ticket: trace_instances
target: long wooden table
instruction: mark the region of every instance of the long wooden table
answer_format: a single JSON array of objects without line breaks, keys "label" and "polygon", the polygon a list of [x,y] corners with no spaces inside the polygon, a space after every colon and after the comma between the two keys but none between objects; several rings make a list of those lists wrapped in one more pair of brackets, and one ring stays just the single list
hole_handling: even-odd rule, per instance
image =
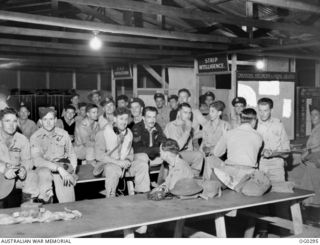
[{"label": "long wooden table", "polygon": [[[144,225],[148,225],[173,221],[177,221],[175,231],[175,237],[181,236],[184,222],[185,219],[215,214],[215,224],[218,237],[226,237],[226,232],[224,216],[229,211],[270,204],[277,203],[289,202],[293,219],[293,226],[294,234],[298,234],[302,232],[303,227],[299,201],[314,195],[311,192],[302,190],[295,190],[295,193],[269,193],[262,197],[247,197],[232,191],[224,191],[222,197],[209,200],[196,199],[184,200],[176,199],[160,201],[155,201],[147,200],[146,195],[140,195],[120,197],[109,199],[101,199],[87,200],[70,203],[45,205],[45,208],[51,211],[62,211],[65,207],[78,210],[83,214],[82,218],[70,221],[60,221],[49,223],[19,224],[0,226],[0,237],[80,237],[105,233],[107,232],[123,230],[126,237],[133,237],[133,229]],[[0,213],[12,213],[18,209],[1,209]]]}]

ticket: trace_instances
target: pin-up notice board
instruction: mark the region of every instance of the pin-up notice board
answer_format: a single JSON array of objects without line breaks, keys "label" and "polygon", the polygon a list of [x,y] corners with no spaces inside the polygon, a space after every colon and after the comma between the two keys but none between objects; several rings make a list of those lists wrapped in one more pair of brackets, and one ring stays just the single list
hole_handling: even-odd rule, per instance
[{"label": "pin-up notice board", "polygon": [[245,98],[247,102],[247,107],[254,108],[257,112],[257,102],[260,98],[267,97],[273,100],[274,104],[274,107],[272,112],[272,116],[280,119],[284,125],[285,128],[288,135],[289,139],[294,139],[294,125],[295,113],[294,109],[295,99],[295,73],[266,72],[261,73],[245,72],[237,72],[237,95]]}]

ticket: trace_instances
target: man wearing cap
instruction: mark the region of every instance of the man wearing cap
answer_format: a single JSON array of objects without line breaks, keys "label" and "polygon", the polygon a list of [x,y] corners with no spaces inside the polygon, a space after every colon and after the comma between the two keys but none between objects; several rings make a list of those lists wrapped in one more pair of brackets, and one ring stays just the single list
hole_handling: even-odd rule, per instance
[{"label": "man wearing cap", "polygon": [[271,117],[271,114],[273,106],[273,101],[269,98],[262,98],[258,100],[258,104],[259,118],[257,129],[258,133],[263,137],[264,144],[264,148],[262,152],[262,156],[260,160],[259,169],[267,174],[273,184],[279,182],[284,182],[285,180],[284,158],[288,157],[288,153],[290,150],[290,145],[288,137],[284,127],[282,123],[279,119]]},{"label": "man wearing cap", "polygon": [[116,98],[117,108],[122,107],[127,108],[128,106],[129,100],[128,96],[124,95],[120,95]]},{"label": "man wearing cap", "polygon": [[100,104],[101,102],[102,96],[102,92],[98,90],[93,90],[89,92],[88,96],[87,96],[89,101],[97,106],[98,110],[98,116],[102,115],[103,113],[103,109]]},{"label": "man wearing cap", "polygon": [[177,141],[180,148],[180,153],[183,159],[190,164],[191,167],[194,171],[195,175],[199,175],[203,165],[204,154],[199,151],[195,151],[192,143],[194,131],[192,127],[191,116],[192,111],[191,106],[187,103],[180,103],[179,106],[179,111],[176,120],[168,123],[164,131],[167,138],[173,139]]},{"label": "man wearing cap", "polygon": [[169,116],[170,122],[175,120],[177,116],[178,110],[178,96],[176,95],[171,95],[168,99],[169,104],[171,109]]},{"label": "man wearing cap", "polygon": [[[0,111],[0,125],[1,123],[0,132],[0,175],[5,176],[0,180],[5,181],[0,183],[2,189],[6,184],[5,182],[12,182],[12,189],[14,186],[18,189],[22,189],[23,195],[23,201],[29,200],[38,196],[37,178],[36,173],[32,171],[33,165],[30,154],[30,145],[28,139],[23,135],[17,132],[18,120],[18,116],[16,112],[13,108],[6,108]],[[0,196],[5,195],[0,205],[4,208],[10,208],[13,203],[11,201],[15,194],[9,190],[4,190],[0,190],[6,192],[6,194],[0,192]],[[17,204],[19,207],[20,203],[20,199]]]},{"label": "man wearing cap", "polygon": [[157,122],[160,126],[163,130],[164,129],[169,121],[170,108],[169,107],[165,105],[165,98],[164,94],[160,93],[156,93],[154,96],[154,100],[158,111],[157,118]]},{"label": "man wearing cap", "polygon": [[19,117],[18,122],[19,127],[23,135],[30,139],[31,136],[34,132],[38,130],[36,123],[28,118],[30,114],[30,112],[28,108],[24,105],[21,105],[18,113]]},{"label": "man wearing cap", "polygon": [[31,144],[31,155],[37,171],[39,175],[39,198],[44,202],[51,202],[53,194],[52,181],[54,182],[56,195],[59,202],[71,202],[75,201],[74,185],[76,181],[74,175],[77,164],[77,159],[68,133],[64,130],[55,126],[56,120],[56,111],[49,108],[47,108],[41,112],[40,119],[43,126],[32,135],[30,140]]},{"label": "man wearing cap", "polygon": [[98,117],[98,107],[94,104],[88,104],[86,107],[86,115],[85,119],[83,119],[79,125],[76,125],[75,136],[74,148],[78,159],[85,160],[89,163],[95,165],[95,156],[94,152],[95,136],[99,129],[99,125],[97,121]]},{"label": "man wearing cap", "polygon": [[135,191],[144,193],[150,191],[150,181],[147,162],[143,161],[136,161],[133,159],[132,140],[133,138],[131,130],[127,128],[130,113],[129,109],[122,107],[116,109],[114,113],[115,121],[114,126],[109,124],[102,130],[97,133],[95,144],[96,158],[98,162],[95,168],[94,174],[97,175],[103,173],[106,178],[105,182],[106,196],[107,198],[116,196],[116,189],[120,178],[124,176],[125,171],[128,171],[130,175],[134,176],[135,180]]},{"label": "man wearing cap", "polygon": [[132,129],[134,125],[142,121],[143,119],[142,113],[145,106],[144,101],[141,99],[137,97],[131,99],[129,106],[131,113],[132,116],[129,122],[128,127],[130,129]]},{"label": "man wearing cap", "polygon": [[241,120],[240,116],[243,109],[245,109],[247,104],[245,98],[241,97],[235,97],[232,101],[232,105],[234,108],[234,114],[231,118],[230,123],[232,128],[235,128],[241,125]]},{"label": "man wearing cap", "polygon": [[107,124],[111,124],[112,125],[114,121],[114,114],[113,116],[115,109],[115,104],[113,100],[106,100],[101,102],[101,106],[102,106],[104,111],[103,115],[100,115],[98,119],[99,127],[101,129],[103,129]]},{"label": "man wearing cap", "polygon": [[[39,107],[39,115],[42,114],[49,108],[52,110],[56,111],[55,106],[51,106],[47,107]],[[62,121],[58,120],[56,120],[55,127],[58,127],[63,129],[63,125]],[[43,127],[42,126],[40,118],[37,122],[37,127],[39,128]]]},{"label": "man wearing cap", "polygon": [[151,161],[150,165],[159,165],[163,162],[160,158],[160,151],[159,149],[160,145],[166,138],[161,128],[156,121],[157,111],[156,107],[149,106],[144,108],[143,113],[143,120],[133,126],[132,130],[133,136],[133,144],[132,144],[134,151],[135,155],[135,159],[139,158],[147,162],[147,164],[150,159]]},{"label": "man wearing cap", "polygon": [[[253,109],[249,108],[244,110],[241,115],[241,124],[240,126],[225,133],[219,140],[207,162],[204,171],[204,178],[207,179],[213,178],[214,179],[218,179],[228,187],[231,189],[249,196],[260,196],[264,194],[270,186],[270,180],[261,172],[257,171],[258,163],[258,156],[262,146],[262,138],[256,130],[254,130],[257,120],[257,112]],[[228,155],[227,160],[224,162],[219,159],[226,151]],[[214,170],[214,175],[212,171],[212,170]]]}]

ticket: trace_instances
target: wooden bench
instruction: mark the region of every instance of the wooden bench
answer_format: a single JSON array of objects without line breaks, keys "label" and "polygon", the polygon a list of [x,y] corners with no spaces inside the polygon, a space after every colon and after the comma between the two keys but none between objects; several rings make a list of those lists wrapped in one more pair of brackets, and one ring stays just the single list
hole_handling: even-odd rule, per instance
[{"label": "wooden bench", "polygon": [[[96,199],[80,201],[71,203],[51,204],[44,207],[51,211],[61,211],[66,207],[70,209],[76,209],[82,213],[82,218],[76,220],[61,222],[7,225],[9,226],[1,226],[0,233],[0,237],[80,237],[105,233],[115,231],[123,231],[126,237],[134,237],[134,229],[141,226],[176,221],[174,233],[174,237],[181,237],[184,231],[184,223],[185,219],[213,215],[215,224],[217,237],[227,237],[225,221],[225,214],[233,210],[237,210],[269,204],[275,204],[287,202],[290,207],[293,221],[287,221],[292,229],[295,236],[301,235],[304,229],[300,209],[299,202],[306,198],[313,196],[313,192],[296,189],[294,193],[269,193],[261,197],[248,197],[229,190],[223,192],[222,197],[209,200],[196,199],[184,200],[176,199],[160,201],[152,201],[147,199],[145,195],[124,196],[115,198],[105,199]],[[18,210],[16,209],[4,209],[0,212],[10,214]]]}]

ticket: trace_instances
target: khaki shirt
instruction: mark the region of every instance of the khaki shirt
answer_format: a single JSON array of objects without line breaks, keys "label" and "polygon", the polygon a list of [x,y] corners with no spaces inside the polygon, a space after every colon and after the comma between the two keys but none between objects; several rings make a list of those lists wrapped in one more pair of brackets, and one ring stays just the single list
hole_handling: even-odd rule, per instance
[{"label": "khaki shirt", "polygon": [[202,135],[202,139],[201,149],[205,146],[213,149],[219,140],[230,128],[231,127],[229,123],[225,121],[219,119],[219,120],[218,124],[214,125],[213,124],[211,121],[209,121],[203,126]]},{"label": "khaki shirt", "polygon": [[38,128],[34,121],[33,121],[29,119],[28,119],[24,122],[23,123],[20,119],[19,122],[19,127],[21,130],[23,135],[27,137],[29,140],[31,136],[36,130],[37,132]]},{"label": "khaki shirt", "polygon": [[167,124],[170,120],[170,110],[171,110],[169,106],[163,106],[161,109],[157,108],[158,112],[157,117],[157,122],[163,130],[165,128]]},{"label": "khaki shirt", "polygon": [[129,129],[122,133],[123,139],[122,144],[121,141],[120,136],[115,133],[113,129],[112,125],[107,125],[105,128],[97,133],[95,141],[95,152],[97,160],[103,162],[108,162],[106,156],[110,157],[116,160],[124,160],[128,159],[129,154],[132,153],[132,144],[133,136],[131,130]]},{"label": "khaki shirt", "polygon": [[107,125],[109,124],[112,125],[114,121],[113,120],[109,120],[102,115],[100,115],[98,119],[99,128],[102,129]]},{"label": "khaki shirt", "polygon": [[231,117],[230,124],[232,129],[239,127],[241,125],[241,121],[240,116],[233,116],[235,117]]},{"label": "khaki shirt", "polygon": [[68,158],[70,162],[74,169],[76,169],[77,163],[77,158],[72,145],[71,140],[67,132],[60,128],[55,127],[53,132],[49,132],[42,128],[39,129],[32,135],[30,140],[31,144],[31,155],[33,160],[36,167],[47,167],[52,170],[56,168],[56,164],[54,162],[64,158]]},{"label": "khaki shirt", "polygon": [[0,172],[2,172],[3,173],[6,167],[6,163],[8,163],[14,166],[24,166],[27,170],[31,170],[33,166],[33,164],[31,160],[29,140],[23,135],[17,132],[13,135],[12,141],[10,143],[9,148],[7,145],[3,137],[0,136]]},{"label": "khaki shirt", "polygon": [[174,120],[176,121],[169,122],[165,128],[164,133],[165,134],[167,138],[169,138],[173,139],[177,141],[180,148],[180,150],[188,150],[192,151],[193,149],[192,140],[192,136],[190,132],[186,131],[185,126],[180,124],[183,123],[178,119]]},{"label": "khaki shirt", "polygon": [[169,190],[173,189],[177,181],[178,181],[184,178],[193,178],[194,176],[193,172],[190,166],[182,159],[177,156],[174,166],[169,165],[169,171],[168,175],[165,180],[165,185]]},{"label": "khaki shirt", "polygon": [[222,156],[227,150],[228,155],[228,159],[226,160],[226,164],[233,165],[242,166],[257,167],[257,162],[258,154],[261,148],[262,144],[262,138],[257,131],[252,128],[249,124],[242,124],[237,128],[229,131],[221,137],[214,149],[214,155],[218,157]]},{"label": "khaki shirt", "polygon": [[99,126],[98,122],[94,122],[92,126],[91,126],[88,118],[84,118],[77,126],[76,124],[75,135],[75,143],[74,141],[75,146],[83,146],[88,147],[86,146],[93,147],[94,147],[95,138],[96,134],[99,130]]},{"label": "khaki shirt", "polygon": [[313,128],[309,137],[306,144],[307,149],[311,149],[311,152],[319,152],[320,150],[320,123]]}]

